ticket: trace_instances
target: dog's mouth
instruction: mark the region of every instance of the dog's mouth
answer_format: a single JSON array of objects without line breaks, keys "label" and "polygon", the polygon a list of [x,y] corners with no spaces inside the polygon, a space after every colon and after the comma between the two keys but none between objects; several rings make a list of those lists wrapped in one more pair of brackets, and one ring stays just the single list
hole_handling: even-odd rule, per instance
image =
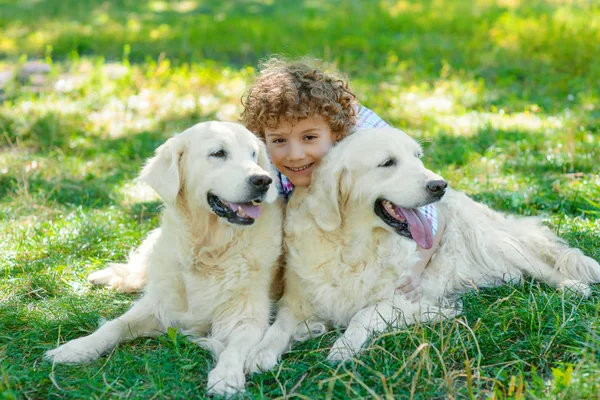
[{"label": "dog's mouth", "polygon": [[431,223],[420,209],[416,208],[403,208],[396,205],[390,201],[385,199],[378,199],[375,203],[374,210],[377,216],[382,219],[385,223],[391,227],[399,234],[406,237],[411,238],[417,242],[423,249],[430,249],[433,245],[433,235]]},{"label": "dog's mouth", "polygon": [[256,201],[241,203],[228,202],[210,193],[209,193],[207,197],[208,202],[211,208],[216,215],[223,218],[226,218],[230,223],[240,225],[250,225],[254,223],[255,219],[260,217],[262,213],[262,206]]}]

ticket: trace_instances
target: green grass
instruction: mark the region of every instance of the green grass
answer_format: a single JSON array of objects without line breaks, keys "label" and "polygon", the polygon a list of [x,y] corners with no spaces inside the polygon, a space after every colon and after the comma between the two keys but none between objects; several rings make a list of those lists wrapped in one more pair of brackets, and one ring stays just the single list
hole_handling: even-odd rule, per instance
[{"label": "green grass", "polygon": [[[455,0],[405,1],[145,1],[0,0],[0,71],[15,69],[29,60],[44,60],[52,68],[44,82],[13,79],[0,91],[0,323],[0,398],[204,398],[207,373],[213,364],[209,354],[178,334],[126,343],[98,361],[84,366],[51,366],[41,355],[57,344],[92,332],[102,318],[114,318],[127,309],[136,297],[88,286],[85,276],[110,261],[121,261],[158,222],[159,202],[145,187],[133,181],[143,162],[166,137],[198,121],[216,118],[234,120],[241,110],[239,99],[255,71],[257,61],[272,53],[321,56],[348,74],[361,102],[418,139],[427,139],[425,163],[457,187],[496,209],[521,215],[536,215],[570,243],[600,261],[600,107],[600,4],[592,1]],[[566,297],[545,285],[526,280],[525,285],[511,285],[464,295],[465,314],[446,323],[417,326],[375,337],[358,360],[332,367],[324,359],[337,333],[296,345],[276,370],[250,377],[245,397],[354,398],[599,398],[600,386],[599,290],[589,299]]]}]

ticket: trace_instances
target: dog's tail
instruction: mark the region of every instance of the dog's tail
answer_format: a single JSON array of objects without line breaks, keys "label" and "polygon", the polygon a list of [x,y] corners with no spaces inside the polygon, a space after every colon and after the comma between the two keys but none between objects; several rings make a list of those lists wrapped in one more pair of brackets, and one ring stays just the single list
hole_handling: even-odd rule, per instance
[{"label": "dog's tail", "polygon": [[88,281],[95,285],[102,285],[126,293],[138,292],[142,290],[146,283],[147,279],[147,273],[148,257],[160,233],[160,229],[156,229],[149,234],[140,247],[132,251],[129,255],[127,263],[111,263],[106,268],[91,273],[88,277]]}]

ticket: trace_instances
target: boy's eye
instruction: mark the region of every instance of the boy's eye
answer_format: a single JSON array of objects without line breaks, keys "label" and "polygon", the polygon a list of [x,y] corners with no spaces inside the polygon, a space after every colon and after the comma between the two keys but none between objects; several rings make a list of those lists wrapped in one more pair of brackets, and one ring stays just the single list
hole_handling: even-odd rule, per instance
[{"label": "boy's eye", "polygon": [[220,150],[215,151],[210,154],[211,157],[220,158],[226,158],[227,154],[224,149],[220,149]]},{"label": "boy's eye", "polygon": [[273,139],[272,142],[273,143],[277,144],[282,143],[286,142],[285,141],[285,139],[279,138],[275,138],[277,139]]},{"label": "boy's eye", "polygon": [[378,165],[378,167],[391,167],[396,165],[397,164],[397,160],[393,158],[388,158]]},{"label": "boy's eye", "polygon": [[318,137],[315,135],[308,135],[303,138],[308,141],[316,139]]}]

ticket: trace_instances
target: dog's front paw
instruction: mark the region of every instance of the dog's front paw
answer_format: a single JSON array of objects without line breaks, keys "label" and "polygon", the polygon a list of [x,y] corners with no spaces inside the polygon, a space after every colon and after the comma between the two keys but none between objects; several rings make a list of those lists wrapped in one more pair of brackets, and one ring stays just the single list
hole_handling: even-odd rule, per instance
[{"label": "dog's front paw", "polygon": [[591,289],[589,285],[577,280],[565,280],[559,284],[559,288],[564,291],[581,296],[586,298],[591,295]]},{"label": "dog's front paw", "polygon": [[321,336],[329,331],[326,324],[321,321],[305,321],[305,323],[299,324],[296,329],[292,337],[296,341],[303,341]]},{"label": "dog's front paw", "polygon": [[245,391],[245,376],[242,370],[238,370],[237,368],[221,367],[218,366],[208,373],[208,395],[232,396]]},{"label": "dog's front paw", "polygon": [[278,361],[279,356],[277,352],[270,346],[259,344],[252,349],[248,355],[245,365],[245,370],[249,373],[258,373],[269,370],[276,366]]},{"label": "dog's front paw", "polygon": [[341,337],[335,342],[330,351],[326,360],[331,363],[335,363],[345,361],[351,359],[356,355],[356,351],[352,347],[345,338]]},{"label": "dog's front paw", "polygon": [[55,363],[67,363],[72,364],[85,363],[93,361],[100,357],[101,353],[86,341],[87,338],[80,338],[68,342],[55,349],[47,351],[45,354],[45,358]]}]

